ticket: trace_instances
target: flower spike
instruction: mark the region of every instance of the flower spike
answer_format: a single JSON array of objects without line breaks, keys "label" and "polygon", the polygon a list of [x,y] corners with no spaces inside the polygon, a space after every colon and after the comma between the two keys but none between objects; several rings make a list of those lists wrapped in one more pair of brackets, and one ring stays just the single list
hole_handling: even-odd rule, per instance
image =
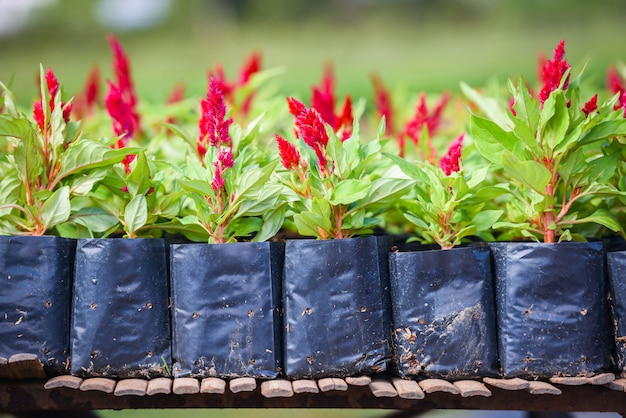
[{"label": "flower spike", "polygon": [[276,139],[282,164],[286,169],[291,170],[295,170],[299,167],[300,163],[300,155],[295,146],[286,140],[278,134],[275,134],[275,139]]},{"label": "flower spike", "polygon": [[[542,71],[542,81],[544,83],[539,96],[541,103],[544,103],[547,99],[552,91],[556,90],[559,86],[564,75],[571,67],[565,58],[565,52],[564,45],[565,41],[563,38],[554,51],[553,60],[547,60]],[[569,79],[569,74],[564,83],[563,90],[568,89]]]},{"label": "flower spike", "polygon": [[597,100],[598,96],[596,93],[589,101],[585,103],[584,107],[581,109],[585,114],[587,117],[591,113],[597,109]]},{"label": "flower spike", "polygon": [[440,163],[440,167],[444,172],[448,176],[454,172],[458,172],[460,169],[460,163],[462,144],[462,142],[465,134],[462,134],[454,140],[451,144],[446,154],[441,158]]},{"label": "flower spike", "polygon": [[230,146],[231,140],[229,133],[229,127],[233,122],[233,118],[226,119],[226,108],[224,94],[220,87],[220,81],[212,77],[210,78],[209,89],[206,98],[201,101],[201,108],[202,114],[199,123],[200,136],[197,142],[197,147],[200,158],[203,160],[207,150],[207,146],[217,147],[226,146]]},{"label": "flower spike", "polygon": [[315,151],[322,174],[327,172],[327,167],[328,161],[325,153],[329,138],[326,129],[324,122],[320,114],[313,108],[309,109],[301,102],[293,98],[287,98],[290,111],[295,118],[296,132],[297,137],[301,138],[305,143]]}]

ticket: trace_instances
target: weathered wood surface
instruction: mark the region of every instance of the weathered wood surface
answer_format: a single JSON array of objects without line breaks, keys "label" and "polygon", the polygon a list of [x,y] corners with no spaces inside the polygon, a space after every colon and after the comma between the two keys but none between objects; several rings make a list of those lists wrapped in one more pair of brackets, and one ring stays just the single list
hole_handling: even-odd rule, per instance
[{"label": "weathered wood surface", "polygon": [[[541,382],[529,382],[528,386],[520,390],[502,389],[497,384],[474,382],[461,384],[467,388],[458,389],[459,382],[446,382],[456,389],[457,393],[446,392],[450,387],[439,382],[427,382],[425,386],[435,383],[433,391],[426,391],[414,382],[392,378],[388,380],[376,377],[368,386],[348,385],[341,379],[328,382],[343,389],[313,392],[296,390],[308,387],[312,391],[312,384],[321,385],[314,381],[299,381],[280,383],[284,388],[263,389],[263,382],[258,380],[254,388],[235,393],[224,380],[224,393],[201,393],[201,380],[164,379],[147,382],[145,396],[131,396],[142,393],[137,384],[115,382],[115,389],[109,380],[84,379],[79,389],[66,386],[75,386],[77,381],[65,378],[48,385],[49,389],[45,388],[46,382],[39,380],[28,380],[22,381],[0,380],[0,412],[15,412],[53,410],[143,409],[186,408],[351,408],[413,410],[418,411],[437,409],[525,410],[536,411],[589,411],[626,413],[626,397],[623,380],[619,379],[603,385],[588,384],[575,386]],[[125,393],[121,393],[120,384],[132,386]],[[290,383],[293,389],[293,395],[286,389]],[[169,393],[161,393],[157,388],[167,392],[171,386],[173,390]]]}]

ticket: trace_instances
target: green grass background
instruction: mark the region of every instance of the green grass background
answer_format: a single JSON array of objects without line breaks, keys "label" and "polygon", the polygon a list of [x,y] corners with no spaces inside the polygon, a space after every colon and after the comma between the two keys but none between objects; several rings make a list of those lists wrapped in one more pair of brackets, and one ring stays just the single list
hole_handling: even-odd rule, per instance
[{"label": "green grass background", "polygon": [[[334,63],[339,94],[351,93],[355,97],[371,97],[370,74],[379,72],[387,84],[396,90],[438,92],[445,90],[458,91],[459,81],[482,87],[491,78],[502,80],[522,74],[532,80],[536,79],[538,53],[550,54],[561,39],[566,39],[567,59],[579,70],[587,63],[587,76],[602,86],[608,65],[626,60],[626,24],[626,3],[615,0],[583,1],[579,0],[527,1],[501,0],[398,1],[354,1],[362,7],[348,7],[350,1],[322,2],[312,10],[298,10],[287,0],[249,1],[242,16],[230,13],[214,1],[189,0],[177,3],[166,22],[156,29],[116,34],[131,59],[131,69],[141,98],[158,104],[177,82],[187,84],[188,96],[205,94],[208,70],[221,62],[229,78],[233,79],[245,56],[254,50],[262,51],[264,68],[285,67],[278,81],[281,93],[306,97],[311,85],[319,81],[325,61]],[[104,37],[109,30],[98,25],[93,16],[93,2],[80,0],[58,0],[55,7],[43,10],[33,17],[28,30],[13,38],[0,38],[0,80],[11,83],[21,103],[30,104],[36,96],[36,79],[40,63],[53,69],[71,95],[81,89],[90,68],[98,64],[104,78],[111,78],[111,53]]]}]

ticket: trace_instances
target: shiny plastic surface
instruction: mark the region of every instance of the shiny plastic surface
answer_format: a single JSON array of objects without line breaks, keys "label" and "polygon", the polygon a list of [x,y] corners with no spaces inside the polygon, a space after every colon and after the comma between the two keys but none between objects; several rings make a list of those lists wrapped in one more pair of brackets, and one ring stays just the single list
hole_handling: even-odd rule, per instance
[{"label": "shiny plastic surface", "polygon": [[0,357],[8,358],[12,355],[20,353],[37,354],[48,374],[68,373],[69,345],[70,297],[75,240],[51,236],[38,237],[28,236],[13,237],[3,236],[0,239]]},{"label": "shiny plastic surface", "polygon": [[611,341],[607,295],[608,287],[605,275],[602,243],[596,242],[586,243],[564,242],[555,244],[537,243],[498,243],[491,245],[494,258],[494,272],[496,279],[496,301],[499,330],[499,349],[501,366],[505,376],[538,377],[548,378],[554,375],[568,376],[601,372],[610,367]]},{"label": "shiny plastic surface", "polygon": [[490,251],[488,247],[467,247],[448,250],[433,250],[390,253],[390,275],[395,348],[399,374],[404,377],[427,377],[454,380],[494,376],[498,373],[495,307]]},{"label": "shiny plastic surface", "polygon": [[280,329],[280,291],[284,253],[284,243],[258,243],[206,244],[179,244],[171,246],[171,271],[173,314],[173,341],[174,375],[178,377],[187,376],[247,377],[272,378],[277,376],[282,365],[282,351]]},{"label": "shiny plastic surface", "polygon": [[388,266],[387,256],[390,246],[389,237],[363,237],[350,239],[321,241],[315,240],[291,240],[286,242],[283,288],[285,312],[284,316],[285,374],[290,378],[344,377],[359,374],[370,374],[387,370],[391,355],[391,341]]},{"label": "shiny plastic surface", "polygon": [[623,373],[626,372],[626,251],[616,251],[607,253],[607,267],[611,293],[612,307],[615,335],[616,361],[616,365],[619,371]]},{"label": "shiny plastic surface", "polygon": [[127,377],[147,377],[167,375],[165,364],[171,364],[171,348],[167,259],[164,241],[160,239],[135,239],[114,238],[110,239],[78,239],[76,254],[71,339],[71,373],[82,376]]}]

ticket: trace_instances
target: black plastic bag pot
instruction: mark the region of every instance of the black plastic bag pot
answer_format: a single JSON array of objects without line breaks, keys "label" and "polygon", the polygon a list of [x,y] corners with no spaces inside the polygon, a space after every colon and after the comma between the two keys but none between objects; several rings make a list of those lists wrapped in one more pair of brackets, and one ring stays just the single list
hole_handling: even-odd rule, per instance
[{"label": "black plastic bag pot", "polygon": [[389,255],[395,355],[399,374],[403,377],[428,377],[452,380],[498,375],[496,320],[490,249],[486,247],[465,247],[446,250],[437,250],[394,252]]},{"label": "black plastic bag pot", "polygon": [[615,251],[607,253],[607,259],[608,275],[611,291],[613,328],[614,330],[615,344],[616,366],[621,373],[626,372],[626,251]]},{"label": "black plastic bag pot", "polygon": [[288,378],[319,378],[327,376],[340,377],[362,374],[370,374],[387,370],[392,355],[388,267],[388,252],[390,248],[390,237],[369,237],[323,241],[313,240],[291,240],[286,243],[283,283],[285,372]]},{"label": "black plastic bag pot", "polygon": [[164,241],[160,239],[131,239],[116,238],[112,239],[78,239],[76,253],[71,338],[71,373],[81,376],[128,377],[151,377],[167,375],[167,365],[171,364],[171,342],[167,259]]},{"label": "black plastic bag pot", "polygon": [[8,358],[12,355],[20,353],[36,354],[42,363],[47,374],[52,375],[69,372],[69,341],[71,288],[75,240],[51,236],[22,236],[18,237],[2,236],[0,240],[0,276],[2,280],[0,294],[0,357]]},{"label": "black plastic bag pot", "polygon": [[608,289],[604,266],[603,245],[598,242],[586,243],[564,242],[555,244],[535,243],[499,243],[491,245],[494,261],[494,273],[496,280],[496,301],[499,332],[499,355],[503,374],[507,377],[549,378],[555,375],[570,376],[591,374],[604,371],[610,367],[611,337],[607,295]]},{"label": "black plastic bag pot", "polygon": [[171,276],[172,290],[174,375],[178,377],[185,376],[212,376],[228,378],[243,377],[274,378],[278,376],[282,365],[282,352],[280,340],[280,304],[282,268],[284,255],[284,244],[276,242],[247,243],[248,242],[226,244],[177,244],[171,246]]}]

